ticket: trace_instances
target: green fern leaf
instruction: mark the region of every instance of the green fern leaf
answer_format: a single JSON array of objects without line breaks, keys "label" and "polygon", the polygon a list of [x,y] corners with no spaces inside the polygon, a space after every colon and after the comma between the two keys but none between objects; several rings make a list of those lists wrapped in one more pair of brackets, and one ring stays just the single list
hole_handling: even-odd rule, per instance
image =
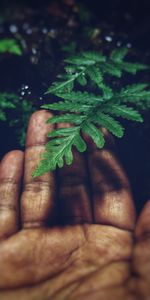
[{"label": "green fern leaf", "polygon": [[76,138],[74,139],[74,143],[73,143],[76,147],[79,152],[84,152],[85,151],[87,147],[86,148],[86,144],[82,137],[81,138],[80,134],[76,135]]},{"label": "green fern leaf", "polygon": [[135,93],[128,89],[127,90],[123,89],[122,88],[121,92],[115,95],[116,98],[121,99],[119,100],[123,103],[133,103],[135,105],[140,105],[138,104],[147,101],[145,102],[150,101],[150,91],[143,90],[135,92]]},{"label": "green fern leaf", "polygon": [[75,124],[77,125],[82,123],[85,118],[86,117],[78,114],[64,114],[66,115],[61,115],[52,117],[48,119],[46,123],[53,123],[51,124],[58,123],[65,123],[63,122],[68,123]]},{"label": "green fern leaf", "polygon": [[73,161],[73,155],[71,147],[67,147],[64,155],[65,156],[65,160],[67,165],[71,165]]},{"label": "green fern leaf", "polygon": [[0,93],[0,121],[6,121],[7,119],[6,114],[7,110],[11,109],[15,109],[16,107],[16,106],[13,100],[15,99],[13,98],[17,96],[16,95],[7,93]]},{"label": "green fern leaf", "polygon": [[97,68],[99,67],[93,66],[89,66],[91,67],[87,68],[86,73],[89,77],[91,80],[92,81],[96,83],[98,87],[99,85],[100,89],[103,81],[103,76],[99,69]]},{"label": "green fern leaf", "polygon": [[112,76],[115,76],[119,78],[121,77],[122,73],[121,68],[120,70],[119,65],[118,67],[116,63],[116,65],[114,64],[110,61],[111,62],[106,63],[105,62],[102,66],[104,72]]},{"label": "green fern leaf", "polygon": [[77,77],[77,79],[78,83],[82,86],[85,86],[87,83],[87,81],[84,74],[81,74],[81,75]]},{"label": "green fern leaf", "polygon": [[85,66],[89,66],[95,64],[95,61],[93,59],[89,59],[84,56],[82,54],[80,55],[71,56],[70,58],[63,60],[66,62],[70,64],[76,65],[80,65],[80,64]]},{"label": "green fern leaf", "polygon": [[105,142],[103,134],[100,130],[91,123],[90,122],[86,122],[82,127],[82,131],[92,138],[95,143],[96,144],[98,148],[103,148]]},{"label": "green fern leaf", "polygon": [[82,55],[87,59],[94,61],[95,63],[98,62],[96,63],[100,62],[104,62],[106,61],[106,57],[101,54],[102,53],[92,51],[88,51],[86,52],[82,52]]},{"label": "green fern leaf", "polygon": [[141,122],[143,122],[143,119],[139,112],[130,107],[128,107],[125,105],[118,105],[120,106],[115,105],[111,105],[109,109],[107,106],[106,111],[106,112],[111,114],[112,115],[119,117],[125,118],[129,120]]},{"label": "green fern leaf", "polygon": [[0,108],[0,121],[6,121],[6,115]]},{"label": "green fern leaf", "polygon": [[121,89],[121,93],[124,94],[138,93],[146,89],[149,85],[150,84],[143,83],[139,83],[137,84],[127,85],[126,87]]},{"label": "green fern leaf", "polygon": [[64,67],[65,70],[67,74],[72,75],[70,74],[75,74],[76,70],[76,69],[77,68],[72,65],[68,65]]},{"label": "green fern leaf", "polygon": [[19,56],[22,55],[22,52],[21,48],[15,39],[9,39],[8,38],[0,40],[0,53],[3,53],[8,52],[12,54],[19,55]]},{"label": "green fern leaf", "polygon": [[134,75],[135,74],[139,71],[145,70],[148,69],[148,66],[142,64],[134,63],[123,62],[119,64],[121,65],[120,66],[122,70],[132,74]]},{"label": "green fern leaf", "polygon": [[116,136],[120,138],[121,137],[123,136],[124,132],[124,128],[120,125],[118,121],[117,121],[113,118],[107,114],[101,113],[103,112],[98,112],[94,118],[93,117],[93,121],[94,123],[106,128],[109,131]]},{"label": "green fern leaf", "polygon": [[92,108],[92,104],[85,104],[81,105],[80,103],[74,103],[74,106],[72,103],[68,102],[59,101],[61,102],[50,104],[42,105],[41,107],[46,109],[55,110],[75,112],[81,112],[86,113]]},{"label": "green fern leaf", "polygon": [[101,85],[101,88],[103,92],[103,96],[105,100],[108,100],[112,98],[113,96],[113,92],[111,88],[104,84],[104,81]]},{"label": "green fern leaf", "polygon": [[127,48],[123,47],[125,48],[120,48],[116,49],[113,51],[112,52],[110,56],[111,59],[115,62],[122,62],[122,61],[127,54],[128,52],[128,48]]},{"label": "green fern leaf", "polygon": [[71,91],[73,92],[68,93],[64,93],[58,94],[59,97],[65,99],[65,101],[69,100],[68,101],[73,103],[73,105],[79,103],[85,104],[89,104],[91,105],[97,102],[97,104],[103,102],[104,102],[104,98],[100,96],[96,95],[92,93],[84,92],[76,91],[78,92]]},{"label": "green fern leaf", "polygon": [[68,92],[73,89],[73,86],[75,78],[73,77],[71,78],[66,81],[58,82],[54,82],[50,88],[49,88],[45,94],[52,93],[54,94],[59,92],[60,91],[64,91]]}]

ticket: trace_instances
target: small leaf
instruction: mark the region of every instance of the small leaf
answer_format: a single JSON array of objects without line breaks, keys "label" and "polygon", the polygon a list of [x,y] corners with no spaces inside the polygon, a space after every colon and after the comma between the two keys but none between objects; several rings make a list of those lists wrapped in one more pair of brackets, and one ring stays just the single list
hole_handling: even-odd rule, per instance
[{"label": "small leaf", "polygon": [[125,118],[129,120],[141,122],[143,122],[143,119],[139,112],[130,107],[128,107],[125,105],[118,105],[120,106],[115,105],[111,105],[111,107],[106,109],[106,111],[110,113],[112,115],[114,115],[120,117]]},{"label": "small leaf", "polygon": [[47,92],[45,94],[51,93],[53,94],[58,93],[58,92],[63,90],[64,92],[65,90],[68,91],[72,90],[73,86],[73,82],[75,78],[74,77],[65,81],[59,82],[54,82],[50,88],[48,88]]},{"label": "small leaf", "polygon": [[69,146],[66,150],[65,155],[66,164],[69,165],[71,165],[73,161],[73,155],[70,147]]},{"label": "small leaf", "polygon": [[107,129],[116,136],[120,138],[121,137],[123,136],[124,132],[124,128],[120,125],[118,121],[115,120],[115,119],[108,115],[101,112],[98,112],[95,117],[93,121],[95,123],[96,123],[101,126],[106,128]]},{"label": "small leaf", "polygon": [[86,72],[90,78],[91,80],[92,81],[96,83],[97,85],[97,86],[101,87],[101,85],[103,81],[103,76],[101,72],[98,68],[97,66],[90,66],[86,71]]},{"label": "small leaf", "polygon": [[80,55],[71,56],[70,58],[63,60],[66,62],[70,64],[78,65],[82,64],[81,65],[87,66],[95,64],[95,61],[91,59],[85,58],[82,54]]},{"label": "small leaf", "polygon": [[74,104],[70,102],[66,102],[60,101],[61,102],[50,104],[42,105],[41,107],[46,109],[55,110],[65,111],[76,112],[81,112],[86,113],[91,109],[92,105],[93,104],[85,104],[81,105],[80,103],[74,103]]},{"label": "small leaf", "polygon": [[122,62],[120,65],[121,69],[125,71],[134,75],[135,74],[139,71],[145,70],[148,69],[148,66],[142,64],[136,63],[132,63]]},{"label": "small leaf", "polygon": [[106,61],[106,57],[101,54],[101,53],[93,51],[86,51],[88,52],[83,52],[82,55],[86,58],[96,62],[105,62]]},{"label": "small leaf", "polygon": [[85,117],[81,115],[73,114],[63,114],[65,115],[56,116],[49,118],[46,123],[53,123],[51,124],[57,123],[61,123],[63,122],[75,124],[80,124],[83,120]]},{"label": "small leaf", "polygon": [[4,112],[0,110],[0,121],[6,121],[6,116]]},{"label": "small leaf", "polygon": [[82,86],[85,86],[87,83],[87,79],[86,81],[85,75],[81,74],[81,75],[77,77],[77,79],[78,83]]},{"label": "small leaf", "polygon": [[94,142],[97,146],[97,147],[102,148],[103,148],[105,142],[102,132],[91,123],[87,122],[87,124],[86,122],[82,128],[83,132],[84,132],[92,138]]},{"label": "small leaf", "polygon": [[81,134],[78,134],[75,139],[74,142],[74,144],[79,152],[84,152],[85,151],[87,147],[85,142],[81,136],[79,135]]},{"label": "small leaf", "polygon": [[123,47],[125,48],[120,48],[113,50],[110,56],[111,59],[115,62],[121,62],[127,54],[128,52],[128,48]]},{"label": "small leaf", "polygon": [[51,132],[49,132],[47,136],[50,137],[64,136],[68,136],[68,135],[73,133],[77,131],[77,127],[68,127],[63,128],[55,129]]},{"label": "small leaf", "polygon": [[103,92],[104,100],[108,100],[112,98],[113,94],[113,92],[111,88],[107,86],[103,83],[101,84],[101,88]]},{"label": "small leaf", "polygon": [[126,94],[137,93],[142,91],[149,86],[149,84],[143,83],[139,83],[137,84],[127,85],[127,86],[121,89],[121,93]]},{"label": "small leaf", "polygon": [[112,76],[114,76],[120,78],[122,74],[121,70],[117,65],[113,64],[110,62],[106,63],[105,62],[102,66],[102,67],[104,71],[105,72]]},{"label": "small leaf", "polygon": [[95,94],[86,92],[87,91],[83,92],[78,91],[76,92],[73,91],[69,93],[63,93],[56,95],[66,100],[69,100],[69,104],[71,100],[73,106],[78,103],[83,104],[81,105],[86,104],[93,105],[95,101],[96,105],[97,104],[101,102],[105,102],[104,101],[103,97]]},{"label": "small leaf", "polygon": [[15,39],[9,39],[8,38],[0,40],[0,53],[4,53],[7,52],[17,55],[21,55],[22,53],[22,51],[20,47]]}]

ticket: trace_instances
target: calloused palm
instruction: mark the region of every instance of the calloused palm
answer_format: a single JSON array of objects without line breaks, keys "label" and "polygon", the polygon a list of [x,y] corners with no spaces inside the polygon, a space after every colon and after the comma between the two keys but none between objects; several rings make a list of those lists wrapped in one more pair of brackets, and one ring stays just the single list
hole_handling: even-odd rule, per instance
[{"label": "calloused palm", "polygon": [[61,169],[57,174],[57,184],[54,174],[46,174],[34,180],[31,175],[37,164],[43,151],[47,132],[52,129],[52,125],[44,125],[50,114],[44,110],[33,114],[30,121],[27,136],[25,155],[20,151],[13,151],[7,154],[1,162],[0,177],[0,234],[1,238],[0,247],[0,300],[51,300],[111,300],[128,300],[135,299],[134,291],[135,281],[131,279],[131,261],[133,249],[133,233],[135,222],[135,213],[128,181],[116,157],[113,144],[108,135],[105,149],[97,150],[89,140],[88,153],[83,157],[75,151],[75,159],[72,166]]}]

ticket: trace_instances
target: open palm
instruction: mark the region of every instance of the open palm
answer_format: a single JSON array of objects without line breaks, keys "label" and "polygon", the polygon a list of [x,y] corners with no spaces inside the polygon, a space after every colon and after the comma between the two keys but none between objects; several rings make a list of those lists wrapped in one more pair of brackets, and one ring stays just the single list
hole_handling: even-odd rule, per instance
[{"label": "open palm", "polygon": [[0,283],[0,300],[46,300],[50,299],[55,300],[101,300],[114,299],[121,300],[136,299],[132,291],[136,286],[135,280],[131,280],[131,260],[133,249],[133,231],[135,223],[135,215],[128,181],[114,153],[113,144],[108,135],[105,149],[100,151],[94,148],[93,144],[89,141],[88,154],[84,157],[75,151],[75,159],[72,166],[64,168],[57,173],[57,184],[55,174],[46,174],[36,179],[32,179],[32,173],[36,166],[44,149],[44,144],[46,140],[46,133],[52,129],[52,125],[45,125],[45,122],[50,115],[46,110],[34,113],[30,121],[27,136],[25,155],[20,151],[13,151],[7,154],[1,162],[0,177],[0,239],[0,268],[1,272]]}]

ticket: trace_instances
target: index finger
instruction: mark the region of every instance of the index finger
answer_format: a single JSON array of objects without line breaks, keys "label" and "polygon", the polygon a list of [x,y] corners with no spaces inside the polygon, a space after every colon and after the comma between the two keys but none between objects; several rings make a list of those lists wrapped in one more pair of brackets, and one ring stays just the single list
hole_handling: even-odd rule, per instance
[{"label": "index finger", "polygon": [[23,227],[27,228],[43,226],[48,222],[53,223],[55,220],[55,182],[54,173],[50,172],[36,178],[32,177],[33,172],[37,166],[41,158],[41,154],[45,151],[45,144],[47,141],[47,135],[49,131],[53,130],[53,125],[49,124],[46,124],[47,119],[51,117],[51,113],[44,110],[42,110],[34,113],[31,117],[28,128],[25,155],[25,163],[24,184],[24,188],[21,200],[21,211]]}]

